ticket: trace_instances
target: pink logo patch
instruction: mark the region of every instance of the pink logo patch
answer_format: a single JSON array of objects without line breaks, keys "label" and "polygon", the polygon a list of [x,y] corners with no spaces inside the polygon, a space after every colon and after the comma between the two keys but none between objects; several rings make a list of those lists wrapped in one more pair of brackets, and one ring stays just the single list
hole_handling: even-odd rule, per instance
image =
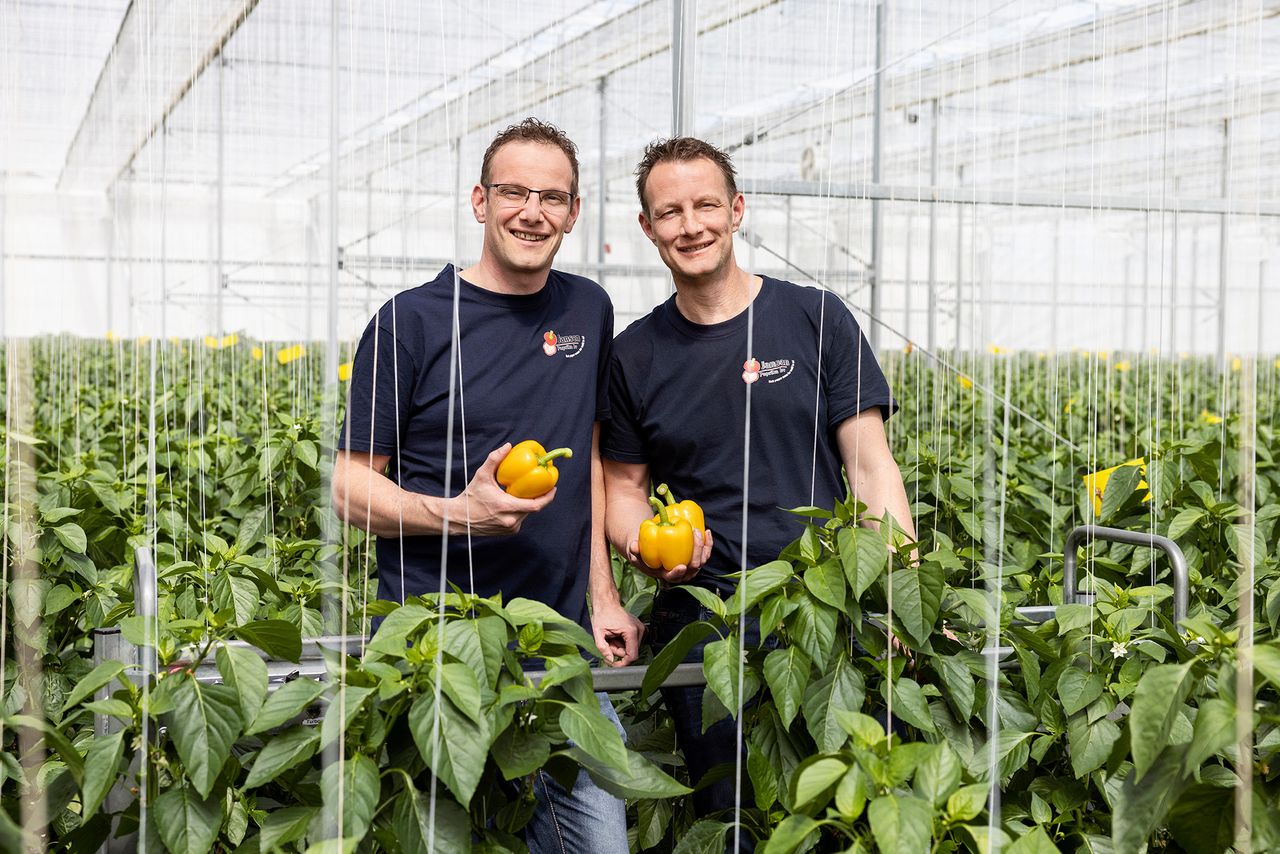
[{"label": "pink logo patch", "polygon": [[558,339],[554,331],[549,330],[543,335],[544,343],[541,350],[548,356],[554,356],[557,351],[557,347]]},{"label": "pink logo patch", "polygon": [[744,383],[751,384],[757,381],[760,377],[760,362],[754,358],[750,358],[743,363],[743,369],[742,378]]}]

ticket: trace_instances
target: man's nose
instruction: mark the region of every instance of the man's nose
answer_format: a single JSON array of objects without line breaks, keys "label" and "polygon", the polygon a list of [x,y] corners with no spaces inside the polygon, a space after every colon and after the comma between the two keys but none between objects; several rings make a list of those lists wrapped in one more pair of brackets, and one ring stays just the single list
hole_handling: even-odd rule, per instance
[{"label": "man's nose", "polygon": [[531,191],[525,201],[520,214],[522,221],[535,222],[542,220],[543,212],[541,206],[541,196],[536,192]]}]

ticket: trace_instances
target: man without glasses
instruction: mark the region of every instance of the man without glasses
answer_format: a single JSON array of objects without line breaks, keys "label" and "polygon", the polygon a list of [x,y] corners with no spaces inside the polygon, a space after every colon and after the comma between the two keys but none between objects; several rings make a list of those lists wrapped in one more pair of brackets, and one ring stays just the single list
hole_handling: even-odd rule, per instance
[{"label": "man without glasses", "polygon": [[[390,299],[367,325],[353,363],[348,411],[333,475],[332,499],[340,518],[377,536],[377,573],[380,598],[396,601],[441,589],[441,536],[448,527],[447,581],[482,596],[526,597],[544,602],[591,631],[607,662],[620,666],[634,661],[643,627],[620,604],[603,535],[604,491],[598,445],[600,423],[609,417],[606,376],[613,322],[612,305],[602,288],[587,279],[551,270],[553,258],[580,212],[576,147],[558,128],[531,118],[498,134],[484,155],[480,181],[470,193],[474,217],[485,227],[480,261],[460,272],[447,265],[434,280]],[[569,795],[548,775],[538,771],[534,786],[539,805],[525,833],[532,852],[627,851],[624,803],[600,789],[583,772]],[[576,457],[561,464],[557,487],[541,498],[523,499],[506,494],[495,481],[496,468],[514,443],[527,439],[576,451]],[[455,281],[459,294],[455,377],[450,377]],[[618,725],[610,700],[600,694],[601,710]],[[451,419],[453,443],[446,441]]]},{"label": "man without glasses", "polygon": [[[608,539],[641,571],[664,582],[653,609],[652,632],[656,645],[667,643],[686,625],[710,615],[680,584],[700,585],[725,597],[735,585],[724,577],[741,569],[745,424],[749,386],[751,426],[745,566],[751,568],[774,559],[801,531],[795,520],[780,508],[814,505],[829,507],[845,498],[844,469],[854,494],[874,517],[889,511],[914,541],[905,489],[885,438],[884,421],[896,407],[885,379],[855,321],[841,301],[823,291],[748,273],[736,264],[733,239],[746,209],[729,157],[701,139],[677,138],[650,144],[637,170],[640,226],[672,273],[676,294],[618,336],[610,363],[611,417],[604,444]],[[637,558],[636,532],[650,514],[650,486],[666,482],[677,497],[699,501],[715,536],[698,537],[691,563],[668,572],[648,568]],[[702,733],[703,688],[676,688],[663,691],[693,781],[735,756],[736,724],[724,718]],[[695,812],[705,815],[735,806],[733,773],[694,792]],[[758,625],[748,625],[746,644],[759,644]],[[703,644],[697,645],[685,660],[701,661]],[[755,846],[744,832],[742,851]]]}]

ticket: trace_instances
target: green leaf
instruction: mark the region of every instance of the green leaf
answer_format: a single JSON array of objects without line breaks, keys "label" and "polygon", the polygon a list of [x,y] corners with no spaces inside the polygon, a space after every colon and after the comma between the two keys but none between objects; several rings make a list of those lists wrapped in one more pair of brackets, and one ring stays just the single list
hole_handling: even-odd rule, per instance
[{"label": "green leaf", "polygon": [[41,520],[44,525],[55,525],[65,519],[81,514],[84,510],[70,507],[60,507],[40,512]]},{"label": "green leaf", "polygon": [[840,722],[839,711],[856,712],[860,710],[865,696],[865,685],[862,675],[850,665],[844,657],[840,656],[832,670],[811,684],[805,692],[802,705],[806,726],[821,753],[834,753],[844,745],[848,736]]},{"label": "green leaf", "polygon": [[435,799],[434,820],[431,811],[431,797],[410,787],[403,790],[396,799],[392,822],[399,848],[411,854],[430,854],[434,852],[466,851],[471,849],[471,824],[469,814],[450,799],[439,797]]},{"label": "green leaf", "polygon": [[1133,496],[1138,484],[1143,478],[1141,470],[1138,466],[1130,466],[1126,465],[1120,467],[1110,476],[1105,485],[1102,499],[1100,521],[1105,522],[1114,521],[1116,513],[1126,505]]},{"label": "green leaf", "polygon": [[685,658],[693,647],[714,631],[710,623],[699,621],[687,625],[657,653],[648,668],[641,685],[640,696],[646,698],[651,695]]},{"label": "green leaf", "polygon": [[223,645],[218,647],[215,654],[218,669],[225,683],[237,692],[242,721],[251,722],[255,720],[262,706],[268,687],[268,674],[266,664],[255,651],[241,647],[232,647]]},{"label": "green leaf", "polygon": [[1201,700],[1194,724],[1192,739],[1187,751],[1183,772],[1188,775],[1194,774],[1205,761],[1232,745],[1235,740],[1235,721],[1236,711],[1232,705],[1218,698],[1206,698]]},{"label": "green leaf", "polygon": [[311,820],[320,811],[318,807],[308,806],[292,806],[268,812],[261,825],[260,842],[260,851],[268,852],[300,840],[304,837]]},{"label": "green leaf", "polygon": [[731,714],[736,714],[739,703],[739,671],[741,663],[736,637],[731,637],[709,643],[704,648],[703,668],[707,685]]},{"label": "green leaf", "polygon": [[598,704],[588,705],[572,702],[564,704],[559,716],[559,723],[562,730],[572,741],[577,746],[600,762],[618,771],[624,771],[627,767],[627,750],[618,731],[612,722],[603,715]]},{"label": "green leaf", "polygon": [[512,726],[501,732],[494,741],[491,750],[492,757],[506,780],[512,780],[532,773],[545,765],[550,755],[551,740],[541,733],[531,732]]},{"label": "green leaf", "polygon": [[83,785],[85,769],[83,758],[74,746],[58,728],[45,720],[19,714],[8,717],[5,721],[6,726],[28,728],[41,733],[45,740],[63,762],[77,785]]},{"label": "green leaf", "polygon": [[215,576],[211,585],[216,610],[230,609],[233,613],[233,621],[238,624],[248,625],[254,616],[261,598],[261,592],[254,581],[234,575],[228,571],[223,571]]},{"label": "green leaf", "polygon": [[156,798],[151,814],[162,841],[172,854],[207,854],[212,851],[222,822],[222,799],[217,797],[211,798],[199,798],[189,787],[179,786],[166,790]]},{"label": "green leaf", "polygon": [[874,838],[881,851],[899,854],[915,854],[919,852],[928,852],[931,841],[932,811],[927,803],[915,797],[887,794],[873,800],[868,809],[868,815]]},{"label": "green leaf", "polygon": [[268,526],[268,519],[265,505],[258,504],[251,507],[240,521],[235,542],[235,548],[238,554],[247,554],[264,541]]},{"label": "green leaf", "polygon": [[[793,778],[793,793],[792,797],[793,809],[802,810],[844,776],[849,766],[845,761],[832,757],[812,757],[800,766]],[[825,802],[817,805],[820,809]]]},{"label": "green leaf", "polygon": [[794,643],[800,647],[819,670],[827,668],[834,646],[838,620],[838,613],[829,606],[818,601],[806,592],[802,592],[796,597],[797,607],[789,620],[788,633]]},{"label": "green leaf", "polygon": [[81,599],[81,595],[77,593],[69,587],[63,584],[56,584],[49,592],[45,598],[43,606],[43,614],[47,617],[55,615]]},{"label": "green leaf", "polygon": [[315,727],[307,726],[295,726],[281,732],[269,740],[259,752],[244,784],[245,788],[255,788],[271,781],[285,771],[309,759],[314,755],[319,744],[319,734]]},{"label": "green leaf", "polygon": [[798,712],[810,678],[811,662],[802,650],[795,646],[788,646],[771,651],[766,657],[763,668],[765,678],[784,727],[789,727]]},{"label": "green leaf", "polygon": [[475,721],[456,709],[446,695],[441,694],[438,714],[435,693],[428,691],[420,695],[409,709],[409,725],[420,754],[427,764],[452,792],[462,806],[468,807],[484,770],[491,741],[488,717]]},{"label": "green leaf", "polygon": [[[1273,644],[1264,644],[1253,647],[1253,659],[1256,672],[1274,686],[1280,687],[1280,646]],[[1280,585],[1276,585],[1271,594],[1275,596],[1280,589]]]},{"label": "green leaf", "polygon": [[913,781],[913,788],[916,794],[926,802],[935,807],[941,807],[958,787],[961,780],[961,764],[958,756],[946,743],[943,742],[932,746],[931,752],[917,767]]},{"label": "green leaf", "polygon": [[1156,757],[1168,743],[1175,716],[1179,715],[1193,684],[1192,668],[1193,662],[1182,664],[1156,665],[1144,673],[1135,691],[1129,721],[1135,776],[1143,776],[1152,765]]},{"label": "green leaf", "polygon": [[104,661],[79,680],[67,695],[63,704],[63,714],[73,709],[76,704],[93,695],[101,688],[109,684],[124,671],[124,664],[119,661]]},{"label": "green leaf", "polygon": [[779,783],[778,772],[774,769],[764,751],[756,743],[748,741],[747,765],[748,775],[751,781],[754,800],[757,808],[767,812],[777,800]]},{"label": "green leaf", "polygon": [[762,854],[789,854],[801,850],[807,838],[818,830],[819,826],[815,820],[805,815],[790,815],[777,826],[761,848],[757,849]]},{"label": "green leaf", "polygon": [[1055,618],[1058,625],[1058,633],[1060,637],[1073,629],[1087,628],[1091,626],[1096,617],[1095,609],[1093,605],[1074,603],[1058,605]]},{"label": "green leaf", "polygon": [[731,825],[718,821],[705,819],[696,822],[682,836],[671,854],[722,854],[725,849],[725,838],[732,828]]},{"label": "green leaf", "polygon": [[[1193,852],[1220,852],[1233,850],[1235,839],[1234,789],[1212,785],[1200,784],[1192,786],[1180,796],[1166,818],[1170,834],[1183,850]],[[1255,828],[1254,850],[1269,850],[1260,845]]]},{"label": "green leaf", "polygon": [[360,715],[366,700],[378,690],[373,686],[335,685],[324,714],[320,730],[320,749],[324,750],[336,742],[339,737],[350,730],[355,719]]},{"label": "green leaf", "polygon": [[1139,774],[1135,769],[1124,779],[1113,799],[1112,841],[1118,852],[1141,851],[1157,827],[1163,823],[1171,808],[1189,781],[1178,772],[1184,760],[1183,751],[1175,748],[1160,753],[1148,767],[1148,774]]},{"label": "green leaf", "polygon": [[118,778],[118,770],[124,747],[124,731],[120,730],[105,736],[98,736],[91,739],[85,757],[85,771],[82,789],[82,817],[87,820],[95,814],[103,800]]},{"label": "green leaf", "polygon": [[627,751],[625,769],[617,769],[601,762],[576,746],[560,752],[570,757],[585,769],[598,786],[619,798],[669,798],[691,793],[690,789],[679,783],[638,753]]},{"label": "green leaf", "polygon": [[300,628],[296,625],[281,619],[271,619],[258,621],[237,627],[234,631],[238,638],[247,642],[273,657],[293,662],[300,662],[302,649]]},{"label": "green leaf", "polygon": [[85,532],[77,523],[67,523],[53,528],[55,536],[67,551],[79,554],[85,553],[87,549],[87,538]]},{"label": "green leaf", "polygon": [[1057,683],[1058,695],[1064,711],[1067,715],[1071,715],[1089,705],[1100,696],[1104,688],[1104,681],[1101,672],[1091,670],[1087,671],[1070,665],[1062,673]]},{"label": "green leaf", "polygon": [[1037,826],[1004,849],[1005,854],[1060,854],[1060,849],[1049,839],[1042,826]]},{"label": "green leaf", "polygon": [[918,645],[927,644],[939,614],[944,582],[938,566],[926,561],[914,569],[904,569],[892,573],[891,584],[893,593],[892,606],[892,615]]},{"label": "green leaf", "polygon": [[189,778],[201,797],[208,797],[241,729],[239,698],[235,689],[227,685],[208,685],[200,683],[192,676],[184,674],[176,677],[179,681],[170,694],[175,705],[168,728]]},{"label": "green leaf", "polygon": [[883,541],[875,532],[864,528],[846,528],[841,529],[837,535],[837,543],[842,567],[856,600],[860,600],[865,592],[885,570],[888,562],[888,552]]},{"label": "green leaf", "polygon": [[[892,683],[893,703],[893,714],[915,728],[931,733],[936,732],[936,726],[930,714],[927,701],[920,686],[915,680],[905,677],[901,677]],[[881,682],[881,694],[886,693],[889,682]]]},{"label": "green leaf", "polygon": [[864,811],[868,798],[875,793],[874,785],[859,765],[852,765],[837,785],[835,793],[835,806],[845,820],[851,822],[856,821]]},{"label": "green leaf", "polygon": [[401,657],[405,655],[409,639],[422,625],[436,617],[432,611],[415,603],[406,603],[386,616],[366,648],[368,652],[372,652]]},{"label": "green leaf", "polygon": [[457,708],[474,721],[478,721],[481,716],[481,695],[480,686],[475,672],[464,664],[454,663],[445,663],[441,669],[441,688],[453,702]]},{"label": "green leaf", "polygon": [[1068,744],[1073,774],[1081,780],[1105,763],[1121,733],[1118,725],[1104,717],[1093,724],[1089,723],[1087,715],[1079,714],[1071,719],[1068,724]]},{"label": "green leaf", "polygon": [[840,564],[834,560],[828,560],[808,568],[804,574],[804,583],[814,597],[839,611],[845,610],[847,598],[846,581]]},{"label": "green leaf", "polygon": [[[727,603],[727,614],[734,615],[749,610],[765,596],[780,588],[794,577],[794,569],[788,561],[776,560],[747,571],[744,582],[739,582],[739,593],[732,596]],[[745,592],[745,602],[741,594]]]},{"label": "green leaf", "polygon": [[1195,527],[1201,518],[1205,515],[1205,511],[1199,508],[1188,507],[1179,511],[1169,525],[1167,536],[1171,539],[1176,540]]},{"label": "green leaf", "polygon": [[307,678],[300,678],[284,684],[268,697],[253,722],[246,730],[246,735],[254,735],[283,725],[299,715],[318,699],[325,689],[325,684]]},{"label": "green leaf", "polygon": [[[348,757],[342,762],[332,762],[322,772],[321,785],[324,796],[325,812],[313,818],[310,829],[313,841],[318,835],[322,838],[364,839],[379,803],[380,791],[380,779],[377,765],[365,754],[357,753]],[[339,813],[339,781],[341,781],[341,810]],[[342,820],[341,829],[336,825],[339,814]]]},{"label": "green leaf", "polygon": [[943,696],[957,712],[961,722],[966,721],[973,715],[976,691],[974,676],[967,666],[957,657],[947,656],[933,659],[933,663],[942,679],[944,689]]},{"label": "green leaf", "polygon": [[986,807],[989,797],[990,787],[982,782],[962,787],[947,798],[945,814],[950,822],[957,823],[969,821],[980,815]]}]

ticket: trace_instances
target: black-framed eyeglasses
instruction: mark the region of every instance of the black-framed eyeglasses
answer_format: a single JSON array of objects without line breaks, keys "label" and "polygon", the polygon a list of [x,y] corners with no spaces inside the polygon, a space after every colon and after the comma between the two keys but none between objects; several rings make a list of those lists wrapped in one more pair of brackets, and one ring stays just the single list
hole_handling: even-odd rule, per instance
[{"label": "black-framed eyeglasses", "polygon": [[567,210],[575,198],[575,194],[566,191],[550,189],[538,190],[515,184],[499,183],[483,184],[486,189],[492,190],[499,203],[511,207],[523,207],[531,194],[538,194],[541,209],[552,212],[562,212]]}]

